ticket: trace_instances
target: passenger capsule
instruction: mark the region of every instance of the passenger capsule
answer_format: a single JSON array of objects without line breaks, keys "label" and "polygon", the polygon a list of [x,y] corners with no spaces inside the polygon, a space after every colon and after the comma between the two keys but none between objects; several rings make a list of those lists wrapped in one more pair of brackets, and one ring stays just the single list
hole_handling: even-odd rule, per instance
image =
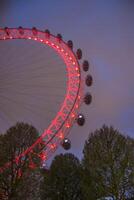
[{"label": "passenger capsule", "polygon": [[36,36],[37,35],[38,31],[35,26],[34,28],[33,26],[32,31],[33,35]]},{"label": "passenger capsule", "polygon": [[57,34],[57,38],[58,42],[61,42],[62,38],[62,35],[61,34]]},{"label": "passenger capsule", "polygon": [[84,103],[88,105],[91,104],[92,100],[92,97],[90,93],[87,93],[84,98]]},{"label": "passenger capsule", "polygon": [[71,142],[68,138],[64,138],[63,143],[62,141],[62,146],[65,150],[69,150],[71,147]]},{"label": "passenger capsule", "polygon": [[93,81],[93,79],[91,75],[87,75],[86,79],[85,80],[85,84],[90,87],[92,85]]},{"label": "passenger capsule", "polygon": [[17,29],[19,30],[19,34],[22,35],[24,34],[24,30],[21,26]]},{"label": "passenger capsule", "polygon": [[83,114],[79,114],[77,119],[77,123],[79,126],[83,126],[85,123],[85,118]]},{"label": "passenger capsule", "polygon": [[70,39],[67,43],[68,47],[71,49],[73,49],[73,43]]},{"label": "passenger capsule", "polygon": [[8,27],[5,27],[4,29],[6,34],[9,36],[10,35],[10,31]]},{"label": "passenger capsule", "polygon": [[50,31],[47,29],[46,28],[45,33],[46,37],[49,38],[50,36]]},{"label": "passenger capsule", "polygon": [[77,49],[77,50],[76,54],[78,59],[80,60],[82,57],[82,50],[81,49]]},{"label": "passenger capsule", "polygon": [[86,59],[83,63],[82,68],[83,66],[83,71],[87,72],[89,69],[89,63]]}]

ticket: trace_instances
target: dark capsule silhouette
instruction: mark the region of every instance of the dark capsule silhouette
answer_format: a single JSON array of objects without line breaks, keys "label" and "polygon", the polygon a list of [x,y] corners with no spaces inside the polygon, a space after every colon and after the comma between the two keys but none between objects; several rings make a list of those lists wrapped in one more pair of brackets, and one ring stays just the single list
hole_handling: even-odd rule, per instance
[{"label": "dark capsule silhouette", "polygon": [[72,49],[73,49],[73,43],[70,39],[67,43],[69,48]]},{"label": "dark capsule silhouette", "polygon": [[22,35],[24,34],[24,29],[20,26],[18,29],[18,30],[21,36]]},{"label": "dark capsule silhouette", "polygon": [[65,150],[69,150],[71,147],[71,142],[68,138],[64,138],[64,140],[62,142],[62,146]]},{"label": "dark capsule silhouette", "polygon": [[50,37],[50,32],[47,28],[45,31],[46,37],[50,38],[48,37]]},{"label": "dark capsule silhouette", "polygon": [[87,93],[84,98],[84,103],[88,105],[91,104],[92,100],[92,97],[90,93]]},{"label": "dark capsule silhouette", "polygon": [[37,31],[36,27],[33,27],[32,30],[33,35],[36,36],[38,33],[38,29]]},{"label": "dark capsule silhouette", "polygon": [[62,35],[61,34],[57,34],[57,38],[58,42],[61,42],[62,38]]},{"label": "dark capsule silhouette", "polygon": [[85,118],[83,114],[79,114],[77,119],[77,123],[79,126],[83,126],[85,123]]},{"label": "dark capsule silhouette", "polygon": [[82,50],[81,49],[77,49],[77,50],[76,54],[78,59],[80,60],[82,57]]},{"label": "dark capsule silhouette", "polygon": [[93,81],[93,79],[91,75],[87,75],[86,79],[85,80],[85,84],[90,87],[92,85]]},{"label": "dark capsule silhouette", "polygon": [[89,63],[86,59],[83,63],[82,68],[83,66],[83,71],[87,72],[89,69]]},{"label": "dark capsule silhouette", "polygon": [[4,29],[6,34],[9,36],[10,35],[10,31],[8,27],[5,27]]}]

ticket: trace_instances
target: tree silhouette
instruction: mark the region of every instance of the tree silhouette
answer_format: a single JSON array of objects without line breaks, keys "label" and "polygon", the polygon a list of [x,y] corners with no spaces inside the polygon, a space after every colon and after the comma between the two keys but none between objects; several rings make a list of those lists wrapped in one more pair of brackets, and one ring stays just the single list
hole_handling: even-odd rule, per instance
[{"label": "tree silhouette", "polygon": [[41,187],[41,199],[44,200],[70,200],[80,200],[82,199],[81,192],[81,186],[80,179],[81,181],[80,168],[80,163],[78,159],[72,154],[61,154],[57,156],[56,156],[52,162],[52,163],[49,170],[46,170],[44,173],[44,180]]},{"label": "tree silhouette", "polygon": [[[33,126],[26,123],[17,123],[16,125],[8,129],[6,133],[1,135],[0,136],[0,167],[3,167],[5,164],[10,162],[10,166],[1,173],[0,174],[0,191],[9,199],[17,200],[20,199],[30,199],[31,191],[31,187],[33,187],[32,179],[33,180],[37,183],[36,181],[39,174],[36,170],[33,173],[33,168],[35,167],[39,167],[40,165],[40,160],[37,155],[36,153],[38,153],[38,148],[36,148],[34,154],[31,153],[20,158],[18,162],[14,159],[20,155],[29,147],[35,142],[39,135],[38,132]],[[34,188],[32,188],[33,192],[35,192]]]},{"label": "tree silhouette", "polygon": [[134,189],[134,140],[124,136],[117,130],[112,127],[108,127],[104,125],[101,129],[97,130],[93,133],[90,134],[85,144],[83,152],[84,155],[82,163],[84,172],[83,173],[83,194],[85,195],[85,199],[89,199],[94,200],[99,199],[102,197],[110,196],[114,199],[123,200],[127,198],[127,196],[132,196]]}]

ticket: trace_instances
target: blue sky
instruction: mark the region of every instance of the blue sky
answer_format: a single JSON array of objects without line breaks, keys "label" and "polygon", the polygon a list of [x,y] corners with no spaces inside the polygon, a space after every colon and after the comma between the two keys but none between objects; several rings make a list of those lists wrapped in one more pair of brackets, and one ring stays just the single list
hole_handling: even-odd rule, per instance
[{"label": "blue sky", "polygon": [[[134,27],[133,23],[134,19],[134,2],[131,0],[100,0],[52,0],[48,1],[44,0],[1,0],[0,12],[1,14],[0,23],[0,27],[6,27],[4,26],[15,27],[21,26],[26,27],[31,27],[35,26],[42,30],[49,28],[53,34],[62,33],[65,40],[72,39],[76,50],[79,46],[83,51],[83,58],[90,60],[91,66],[90,71],[94,79],[94,85],[90,90],[93,96],[93,103],[87,108],[84,104],[80,110],[86,115],[86,125],[82,128],[74,125],[70,133],[70,138],[72,142],[72,148],[70,151],[81,157],[83,144],[89,133],[97,128],[101,127],[104,123],[108,125],[112,125],[124,133],[134,137],[134,122],[133,124],[134,116],[134,65]],[[62,152],[61,147],[57,152]]]}]

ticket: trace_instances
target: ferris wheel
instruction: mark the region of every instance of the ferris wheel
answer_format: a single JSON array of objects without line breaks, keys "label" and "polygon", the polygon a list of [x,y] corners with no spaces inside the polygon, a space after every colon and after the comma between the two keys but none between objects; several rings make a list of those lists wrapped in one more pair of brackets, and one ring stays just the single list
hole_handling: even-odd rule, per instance
[{"label": "ferris wheel", "polygon": [[[14,160],[18,162],[20,158],[33,151],[36,146],[40,144],[44,144],[44,149],[41,149],[39,155],[42,160],[45,161],[53,154],[59,145],[62,145],[66,149],[70,149],[70,142],[67,136],[75,121],[76,123],[81,126],[85,124],[85,118],[83,114],[79,113],[80,107],[83,101],[88,105],[92,102],[92,97],[90,93],[84,94],[84,84],[89,88],[93,83],[92,76],[88,73],[84,80],[82,74],[89,71],[89,62],[85,59],[81,65],[78,61],[82,59],[82,50],[78,48],[75,54],[73,50],[73,43],[70,39],[68,42],[64,42],[61,34],[57,34],[57,36],[52,35],[49,30],[41,31],[34,27],[31,29],[19,27],[20,28],[5,28],[0,30],[0,38],[2,45],[2,50],[5,43],[9,40],[15,43],[14,38],[18,41],[24,40],[26,44],[30,43],[33,48],[33,43],[37,43],[42,47],[33,55],[33,50],[28,51],[26,54],[34,60],[37,53],[41,54],[43,48],[47,46],[46,52],[50,50],[50,56],[49,60],[55,62],[51,56],[51,51],[55,54],[59,61],[58,65],[54,72],[50,73],[50,75],[46,75],[46,72],[49,71],[52,63],[45,69],[44,63],[46,63],[48,59],[48,53],[46,57],[43,61],[42,66],[40,66],[41,57],[40,56],[36,63],[32,63],[32,70],[30,66],[25,65],[27,58],[23,59],[24,52],[20,52],[21,57],[18,63],[23,65],[19,68],[15,63],[18,58],[17,53],[14,53],[12,48],[11,61],[6,67],[5,65],[8,61],[8,54],[6,51],[6,57],[5,62],[2,63],[0,72],[2,77],[6,77],[6,80],[1,78],[0,95],[0,117],[1,123],[10,124],[10,122],[15,122],[15,113],[8,111],[18,104],[17,117],[18,119],[19,112],[24,113],[25,111],[25,118],[28,116],[27,112],[33,112],[35,110],[34,122],[37,122],[38,114],[34,102],[37,97],[40,106],[42,101],[42,91],[46,91],[45,97],[49,98],[47,102],[51,105],[52,102],[55,108],[54,96],[49,97],[49,90],[51,90],[53,95],[57,95],[56,86],[54,80],[59,82],[59,88],[61,87],[64,94],[59,103],[56,112],[57,113],[50,122],[47,128],[42,126],[41,130],[42,132],[36,142],[17,157]],[[64,65],[66,68],[64,75],[59,73],[56,75],[57,68]],[[42,106],[38,112],[45,112],[49,113],[47,110],[48,105],[46,105],[46,109],[42,111]],[[51,79],[51,74],[52,76],[51,86],[47,81]],[[59,81],[63,79],[65,80],[65,85]],[[33,95],[32,93],[36,88],[37,93]],[[9,167],[10,163],[7,163],[4,168]],[[27,102],[26,104],[28,98],[31,105],[31,108]],[[41,71],[37,72],[37,68],[45,71]],[[33,74],[32,82],[30,78]],[[9,103],[13,106],[8,107]],[[39,83],[39,80],[42,84],[42,87]],[[43,80],[47,80],[45,84]],[[41,87],[43,88],[42,90],[38,89]],[[23,117],[19,120],[24,120]],[[3,56],[5,53],[3,49]],[[62,88],[63,84],[65,88]],[[36,45],[34,47],[36,50]],[[27,81],[24,79],[27,78]],[[24,47],[22,43],[22,47]]]}]

